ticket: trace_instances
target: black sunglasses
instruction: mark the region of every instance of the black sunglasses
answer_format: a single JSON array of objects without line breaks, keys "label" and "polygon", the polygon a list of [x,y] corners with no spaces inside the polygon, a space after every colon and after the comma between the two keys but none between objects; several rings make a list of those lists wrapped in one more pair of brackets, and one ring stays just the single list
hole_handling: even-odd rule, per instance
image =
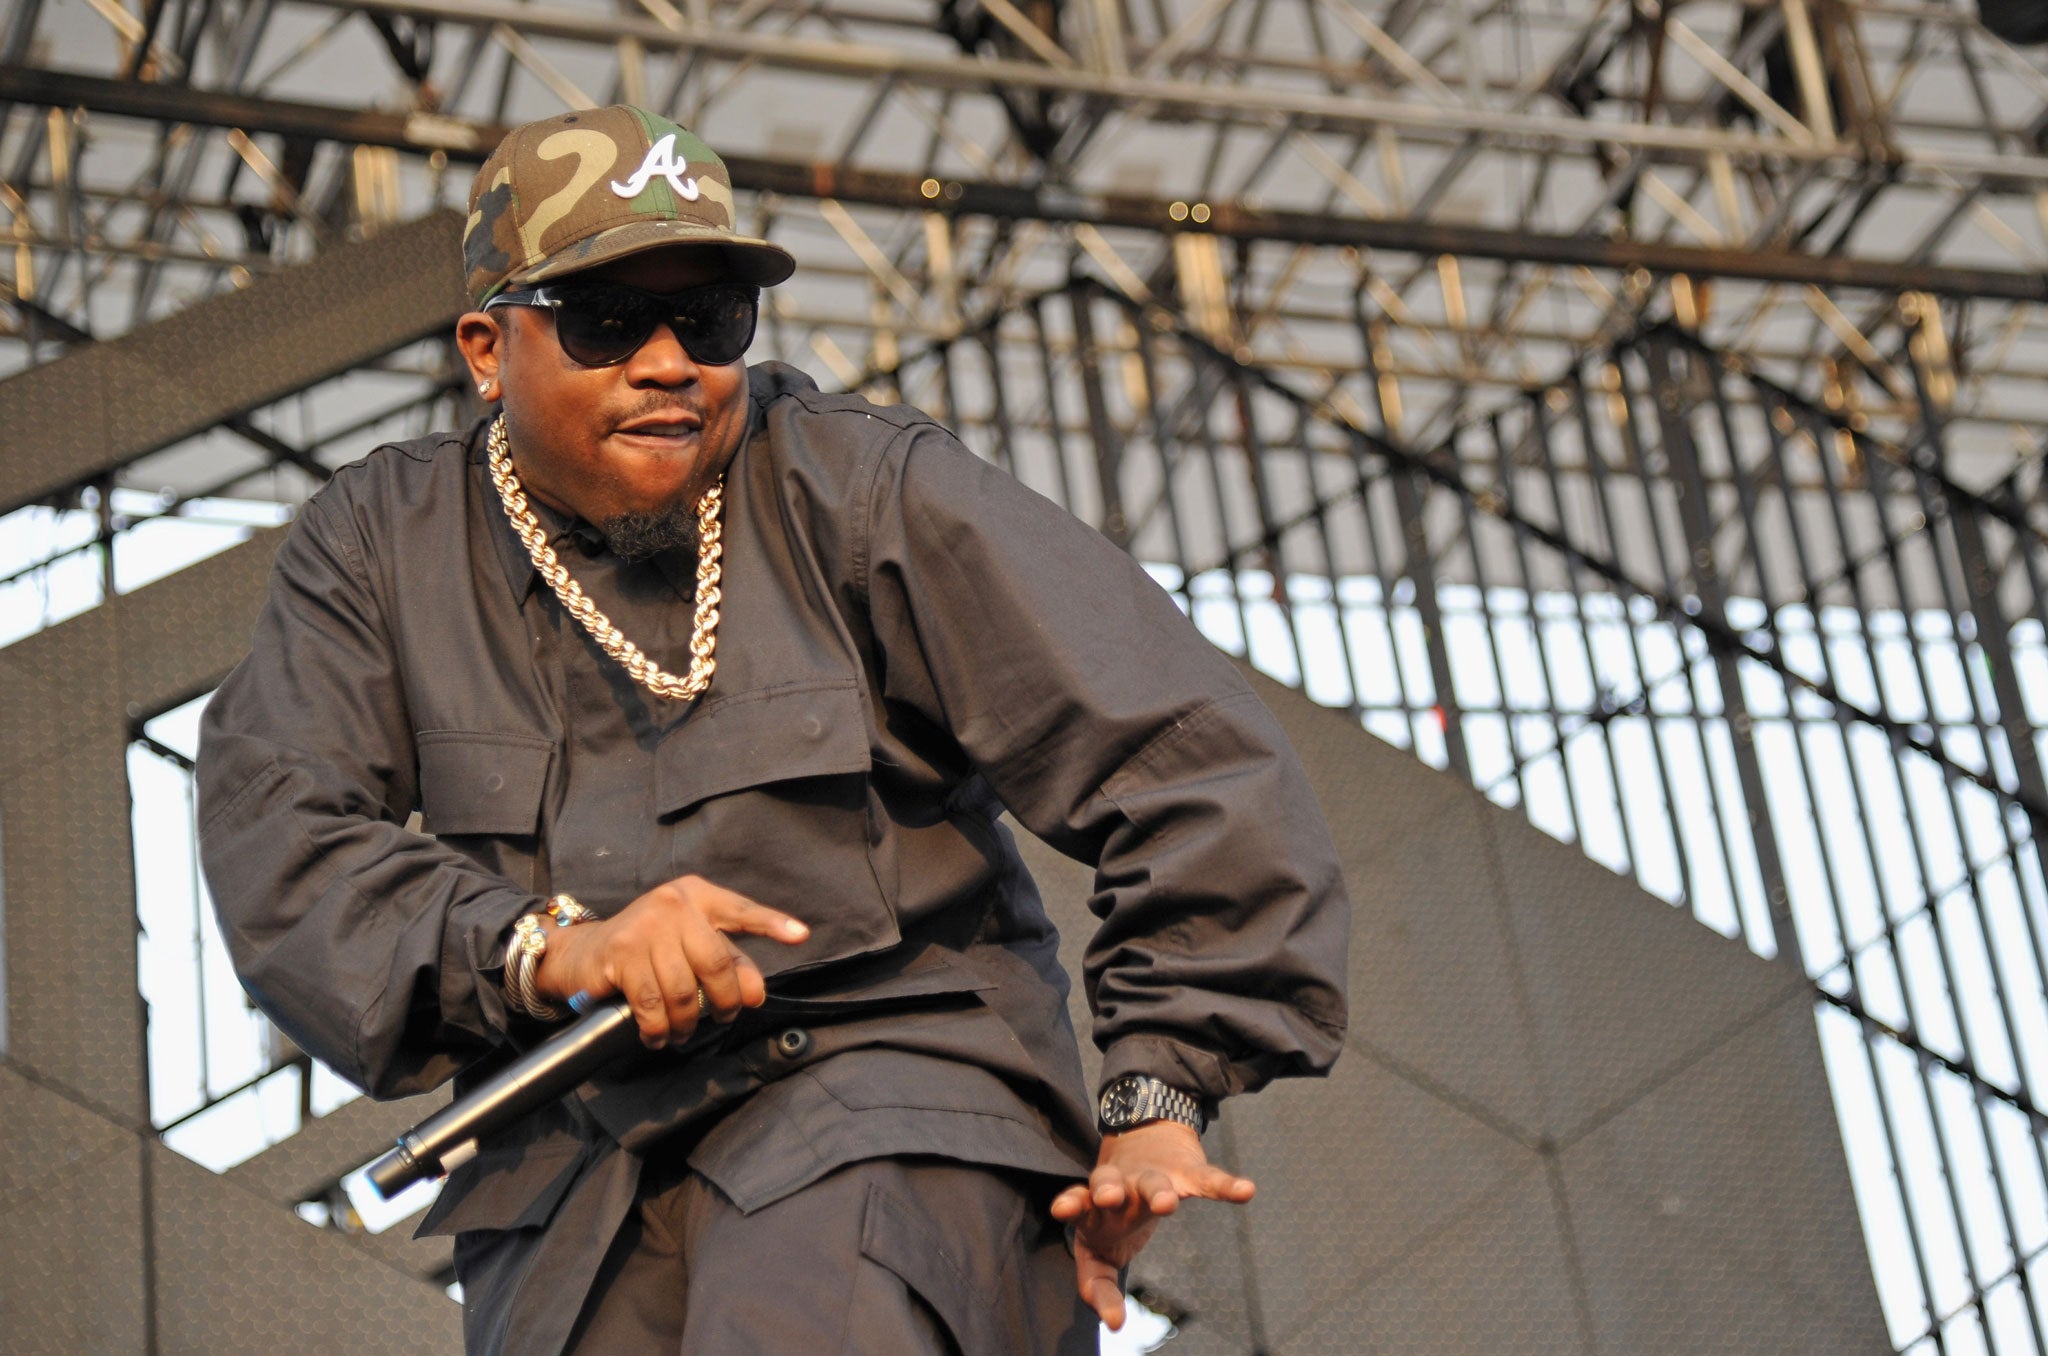
[{"label": "black sunglasses", "polygon": [[617,283],[579,282],[508,291],[490,299],[484,309],[505,305],[539,306],[554,311],[557,342],[569,357],[583,366],[601,367],[621,364],[640,348],[660,324],[668,324],[690,359],[701,365],[718,366],[736,361],[751,343],[758,315],[759,288],[742,284],[712,284],[663,295]]}]

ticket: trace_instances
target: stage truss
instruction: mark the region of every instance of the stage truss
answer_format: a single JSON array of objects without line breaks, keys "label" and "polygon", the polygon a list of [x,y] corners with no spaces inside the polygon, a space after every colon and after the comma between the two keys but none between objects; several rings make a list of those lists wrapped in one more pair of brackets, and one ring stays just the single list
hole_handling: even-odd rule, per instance
[{"label": "stage truss", "polygon": [[780,297],[776,352],[846,382],[908,342],[955,332],[1090,263],[1135,295],[1158,295],[1258,364],[1333,385],[1361,364],[1348,319],[1357,296],[1382,319],[1374,355],[1401,435],[1423,446],[1514,391],[1553,380],[1577,353],[1650,317],[1673,316],[1715,345],[1895,435],[1914,417],[1911,377],[1880,355],[1910,335],[1978,478],[1990,480],[2032,449],[2048,367],[2040,358],[2048,68],[1982,29],[1967,6],[1802,0],[1768,3],[1204,0],[1016,5],[1007,0],[575,5],[433,0],[376,5],[274,0],[18,0],[0,44],[0,192],[15,367],[49,355],[81,331],[102,338],[340,240],[463,198],[471,168],[502,124],[591,102],[638,98],[680,116],[733,158],[750,219],[797,252],[803,281]]}]

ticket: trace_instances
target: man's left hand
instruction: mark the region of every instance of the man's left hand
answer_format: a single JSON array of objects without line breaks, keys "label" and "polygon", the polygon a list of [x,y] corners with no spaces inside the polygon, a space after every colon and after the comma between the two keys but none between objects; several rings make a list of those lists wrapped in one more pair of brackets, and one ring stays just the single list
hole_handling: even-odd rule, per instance
[{"label": "man's left hand", "polygon": [[1254,1182],[1209,1164],[1199,1137],[1190,1126],[1160,1119],[1103,1139],[1096,1166],[1085,1185],[1066,1187],[1051,1203],[1053,1217],[1074,1225],[1078,1292],[1113,1331],[1122,1328],[1126,1310],[1118,1274],[1144,1247],[1161,1218],[1174,1212],[1182,1199],[1194,1197],[1243,1204],[1255,1194]]}]

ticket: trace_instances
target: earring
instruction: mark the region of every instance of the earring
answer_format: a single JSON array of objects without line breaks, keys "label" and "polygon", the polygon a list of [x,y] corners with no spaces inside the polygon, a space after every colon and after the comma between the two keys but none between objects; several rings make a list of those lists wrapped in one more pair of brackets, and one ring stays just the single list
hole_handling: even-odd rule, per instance
[{"label": "earring", "polygon": [[494,384],[491,380],[487,379],[479,382],[477,387],[479,395],[485,398],[489,398]]}]

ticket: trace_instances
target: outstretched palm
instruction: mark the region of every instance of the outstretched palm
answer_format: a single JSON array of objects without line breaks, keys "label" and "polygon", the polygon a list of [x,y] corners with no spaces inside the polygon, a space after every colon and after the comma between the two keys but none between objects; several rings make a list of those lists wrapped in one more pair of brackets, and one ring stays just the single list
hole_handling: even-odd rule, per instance
[{"label": "outstretched palm", "polygon": [[1117,1274],[1145,1247],[1161,1218],[1174,1212],[1183,1198],[1205,1198],[1241,1204],[1253,1198],[1255,1183],[1208,1163],[1200,1139],[1191,1128],[1172,1121],[1154,1121],[1122,1134],[1106,1136],[1088,1182],[1064,1189],[1051,1204],[1053,1217],[1074,1225],[1078,1292],[1112,1330],[1122,1328],[1126,1304]]}]

